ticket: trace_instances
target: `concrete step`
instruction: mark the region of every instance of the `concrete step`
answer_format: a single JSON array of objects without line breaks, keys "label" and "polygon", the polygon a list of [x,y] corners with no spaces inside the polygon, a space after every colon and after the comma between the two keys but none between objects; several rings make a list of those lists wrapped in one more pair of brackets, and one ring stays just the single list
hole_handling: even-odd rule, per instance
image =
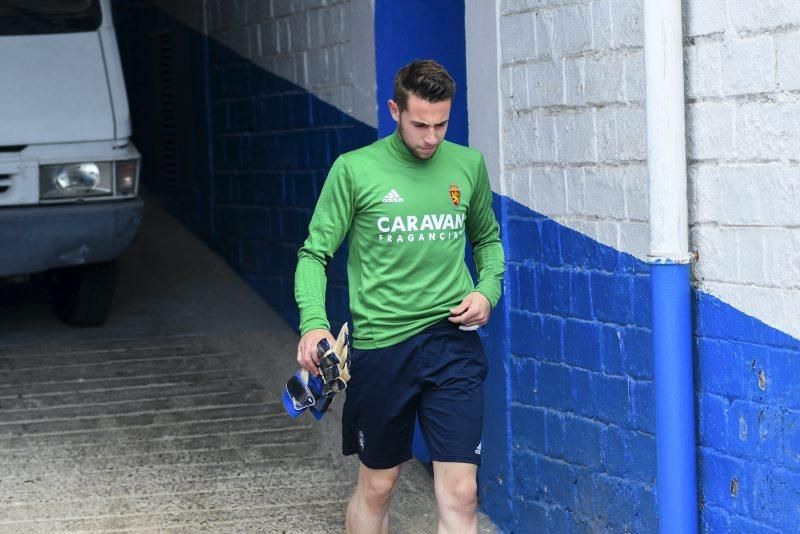
[{"label": "concrete step", "polygon": [[164,425],[172,423],[184,423],[196,420],[211,420],[219,418],[236,418],[254,415],[285,414],[283,404],[272,399],[264,401],[267,395],[262,392],[259,399],[256,395],[246,398],[246,393],[229,394],[230,402],[226,403],[170,407],[164,406],[160,407],[143,406],[138,410],[136,406],[128,405],[128,411],[116,412],[112,411],[84,415],[73,409],[68,409],[56,417],[42,417],[8,421],[0,421],[0,438],[11,435],[15,436],[35,434],[68,433],[117,427],[124,428],[135,426]]},{"label": "concrete step", "polygon": [[198,371],[189,371],[167,374],[153,373],[132,377],[99,378],[89,377],[83,379],[63,381],[53,380],[30,383],[23,382],[15,384],[6,384],[0,383],[0,400],[11,398],[18,398],[84,392],[108,392],[113,396],[117,390],[140,387],[166,385],[197,384],[224,379],[241,378],[241,370],[224,367],[217,369],[209,369]]},{"label": "concrete step", "polygon": [[294,480],[274,481],[272,485],[260,485],[257,479],[248,481],[224,479],[215,481],[207,481],[206,487],[196,486],[184,489],[177,487],[163,493],[147,493],[136,495],[119,494],[112,488],[108,488],[108,495],[95,498],[28,503],[0,506],[0,530],[9,523],[20,522],[36,518],[36,523],[43,520],[75,517],[94,518],[109,515],[155,515],[181,513],[187,515],[192,512],[217,508],[250,509],[291,507],[300,503],[305,503],[315,495],[321,497],[332,494],[345,496],[346,486],[338,479],[328,483],[312,484],[306,481],[298,485]]},{"label": "concrete step", "polygon": [[14,379],[17,374],[25,373],[39,377],[65,374],[69,375],[84,376],[89,371],[111,367],[119,368],[130,365],[151,363],[155,366],[168,362],[184,359],[208,357],[219,358],[225,357],[234,361],[241,358],[230,352],[204,349],[191,350],[193,351],[155,353],[150,351],[133,354],[120,352],[79,358],[62,359],[50,357],[29,360],[0,358],[0,376]]},{"label": "concrete step", "polygon": [[129,351],[163,349],[178,349],[190,347],[208,347],[214,345],[214,338],[200,334],[184,335],[158,337],[103,339],[72,341],[67,345],[61,343],[40,343],[34,342],[21,345],[8,345],[0,342],[0,357],[36,356],[49,355],[63,355],[68,356],[72,354],[98,352],[104,352],[120,350]]},{"label": "concrete step", "polygon": [[83,382],[89,379],[96,381],[111,378],[151,376],[155,374],[163,375],[240,367],[242,361],[228,353],[188,355],[148,360],[139,360],[123,362],[99,362],[84,364],[35,368],[16,370],[0,369],[0,395],[4,394],[6,389],[16,387],[20,384],[35,385],[56,382]]},{"label": "concrete step", "polygon": [[104,345],[96,345],[84,348],[74,347],[67,349],[57,346],[44,349],[25,350],[25,346],[14,350],[0,348],[0,369],[8,369],[70,364],[82,364],[107,361],[118,361],[186,355],[205,353],[224,352],[211,340],[205,339],[201,342],[164,344],[160,343],[152,343],[130,346],[126,344],[108,347]]},{"label": "concrete step", "polygon": [[[283,441],[272,441],[273,435],[260,435],[261,442],[246,444],[241,435],[234,435],[224,440],[218,437],[217,445],[211,448],[195,447],[174,448],[158,442],[141,443],[135,448],[124,450],[105,448],[98,451],[95,445],[79,448],[66,448],[46,450],[36,449],[29,451],[23,449],[0,455],[0,469],[5,473],[18,473],[22,476],[29,472],[31,478],[43,469],[70,472],[89,469],[142,468],[150,466],[159,469],[175,465],[227,465],[234,466],[238,463],[283,460],[291,460],[295,458],[305,458],[317,451],[316,435],[306,428],[307,434],[300,434]],[[256,432],[246,435],[249,441],[256,441],[259,436]],[[199,445],[209,445],[209,438],[205,438]]]},{"label": "concrete step", "polygon": [[306,499],[300,503],[271,505],[265,504],[257,498],[234,506],[201,508],[183,511],[133,513],[109,509],[104,515],[89,517],[74,514],[62,519],[31,519],[24,521],[0,523],[0,530],[5,534],[24,534],[48,532],[90,533],[125,532],[181,532],[186,533],[223,532],[227,534],[246,533],[312,533],[316,534],[339,533],[344,531],[343,518],[347,500],[335,498],[315,498],[311,504]]},{"label": "concrete step", "polygon": [[101,459],[78,463],[68,463],[57,461],[29,462],[6,474],[0,480],[0,502],[19,501],[19,492],[34,487],[49,486],[50,493],[74,487],[76,492],[91,486],[103,487],[102,482],[110,482],[110,487],[117,488],[122,484],[137,484],[144,482],[159,484],[182,478],[193,480],[203,478],[214,479],[228,477],[246,476],[254,472],[264,472],[265,476],[290,477],[296,473],[300,464],[305,471],[335,471],[337,450],[322,454],[317,450],[305,456],[296,455],[285,457],[279,456],[248,461],[242,459],[230,449],[226,449],[231,451],[231,456],[224,461],[213,463],[183,463],[177,462],[168,464],[122,465]]},{"label": "concrete step", "polygon": [[4,490],[0,495],[0,518],[8,517],[10,513],[18,513],[22,510],[61,506],[67,508],[71,504],[77,509],[84,509],[83,503],[90,501],[123,500],[139,500],[144,498],[157,497],[168,499],[185,494],[258,492],[263,490],[280,491],[287,486],[291,487],[291,480],[302,481],[302,494],[314,487],[348,485],[350,481],[332,469],[326,468],[310,469],[301,460],[297,460],[293,471],[276,469],[268,464],[264,467],[251,464],[249,470],[237,468],[235,473],[227,472],[208,473],[204,468],[185,471],[171,470],[146,478],[135,472],[121,473],[116,471],[104,473],[95,473],[92,479],[85,477],[49,477],[16,487],[2,486]]},{"label": "concrete step", "polygon": [[209,380],[202,383],[169,383],[115,388],[111,390],[87,390],[76,393],[72,392],[29,393],[18,396],[0,397],[0,418],[11,414],[24,413],[34,414],[38,411],[46,411],[51,408],[64,409],[73,407],[81,409],[96,405],[111,406],[118,404],[145,402],[167,398],[180,402],[189,402],[194,397],[200,397],[204,395],[223,394],[234,391],[246,391],[259,390],[261,386],[246,379],[239,380],[224,379],[220,380]]},{"label": "concrete step", "polygon": [[43,408],[16,410],[0,409],[0,424],[15,423],[21,424],[37,421],[50,421],[65,418],[81,418],[103,416],[120,416],[141,413],[161,413],[173,410],[201,409],[216,406],[223,406],[277,402],[277,393],[255,388],[251,389],[239,388],[234,390],[229,387],[226,391],[181,395],[183,396],[165,395],[148,399],[130,400],[114,400],[107,398],[103,401],[91,403],[52,406]]},{"label": "concrete step", "polygon": [[178,443],[175,438],[194,439],[205,437],[212,437],[216,439],[234,434],[267,431],[280,439],[283,434],[309,427],[291,421],[286,414],[277,414],[255,415],[204,420],[200,421],[174,422],[166,424],[135,424],[128,427],[114,427],[75,431],[33,434],[0,437],[0,457],[9,452],[24,447],[32,449],[45,448],[57,448],[67,446],[92,445],[98,448],[108,446],[116,449],[131,445],[136,442],[148,443],[152,442],[171,441]]}]

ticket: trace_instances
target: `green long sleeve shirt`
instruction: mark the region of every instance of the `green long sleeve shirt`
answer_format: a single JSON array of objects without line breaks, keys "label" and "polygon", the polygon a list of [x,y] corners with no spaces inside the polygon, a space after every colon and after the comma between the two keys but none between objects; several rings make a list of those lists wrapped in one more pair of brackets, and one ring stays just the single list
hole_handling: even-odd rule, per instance
[{"label": "green long sleeve shirt", "polygon": [[[330,329],[325,310],[326,265],[347,235],[349,252],[347,267],[354,347],[358,349],[380,348],[401,342],[447,316],[472,291],[481,292],[494,307],[500,297],[504,258],[497,221],[493,215],[491,190],[484,160],[479,151],[443,141],[429,160],[421,160],[410,151],[396,132],[366,147],[341,155],[333,164],[322,190],[309,226],[309,235],[299,252],[295,280],[295,296],[301,315],[301,335],[315,328]],[[478,273],[478,281],[475,285],[465,262],[465,238],[469,236]]]}]

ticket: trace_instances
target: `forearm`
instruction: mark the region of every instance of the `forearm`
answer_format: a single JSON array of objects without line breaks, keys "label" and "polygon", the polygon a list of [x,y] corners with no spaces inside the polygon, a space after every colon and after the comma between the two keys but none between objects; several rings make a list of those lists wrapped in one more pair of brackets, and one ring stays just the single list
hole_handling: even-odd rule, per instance
[{"label": "forearm", "polygon": [[483,294],[489,301],[493,308],[496,306],[501,294],[502,281],[505,271],[504,252],[499,237],[488,242],[477,244],[473,246],[473,254],[478,274],[478,281],[475,290]]},{"label": "forearm", "polygon": [[322,190],[309,226],[309,235],[299,252],[295,276],[295,297],[300,313],[300,327],[301,335],[313,329],[329,329],[325,306],[325,298],[327,281],[326,266],[346,235],[353,217],[353,199],[352,186],[345,159],[340,156],[333,165]]},{"label": "forearm", "polygon": [[295,275],[295,298],[300,314],[300,331],[301,335],[311,330],[320,328],[328,330],[330,326],[327,317],[325,306],[325,299],[327,280],[324,263],[301,248]]},{"label": "forearm", "polygon": [[473,211],[468,218],[468,230],[478,277],[478,282],[475,289],[488,299],[492,307],[495,307],[500,297],[503,277],[505,270],[504,254],[498,224],[492,208],[492,194],[484,161],[481,159],[478,172]]}]

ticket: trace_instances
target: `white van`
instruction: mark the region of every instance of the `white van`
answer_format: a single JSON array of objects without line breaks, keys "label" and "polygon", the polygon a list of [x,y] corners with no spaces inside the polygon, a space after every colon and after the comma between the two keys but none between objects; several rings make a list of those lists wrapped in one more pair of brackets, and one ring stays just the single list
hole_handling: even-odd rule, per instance
[{"label": "white van", "polygon": [[108,314],[116,281],[116,260],[131,243],[139,228],[144,205],[137,195],[140,154],[130,141],[131,124],[119,52],[111,17],[111,0],[0,0],[0,279],[13,280],[35,273],[46,273],[57,314],[69,324],[84,326],[103,324]]}]

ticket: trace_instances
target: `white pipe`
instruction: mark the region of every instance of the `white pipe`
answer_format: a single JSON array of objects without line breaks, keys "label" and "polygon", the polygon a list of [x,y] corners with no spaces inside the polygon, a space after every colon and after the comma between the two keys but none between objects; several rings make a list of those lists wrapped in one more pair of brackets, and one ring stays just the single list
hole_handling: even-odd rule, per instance
[{"label": "white pipe", "polygon": [[686,169],[684,85],[681,9],[681,0],[644,0],[644,41],[647,133],[647,148],[649,183],[650,223],[650,261],[660,263],[689,263],[691,259],[688,249],[688,215]]}]

